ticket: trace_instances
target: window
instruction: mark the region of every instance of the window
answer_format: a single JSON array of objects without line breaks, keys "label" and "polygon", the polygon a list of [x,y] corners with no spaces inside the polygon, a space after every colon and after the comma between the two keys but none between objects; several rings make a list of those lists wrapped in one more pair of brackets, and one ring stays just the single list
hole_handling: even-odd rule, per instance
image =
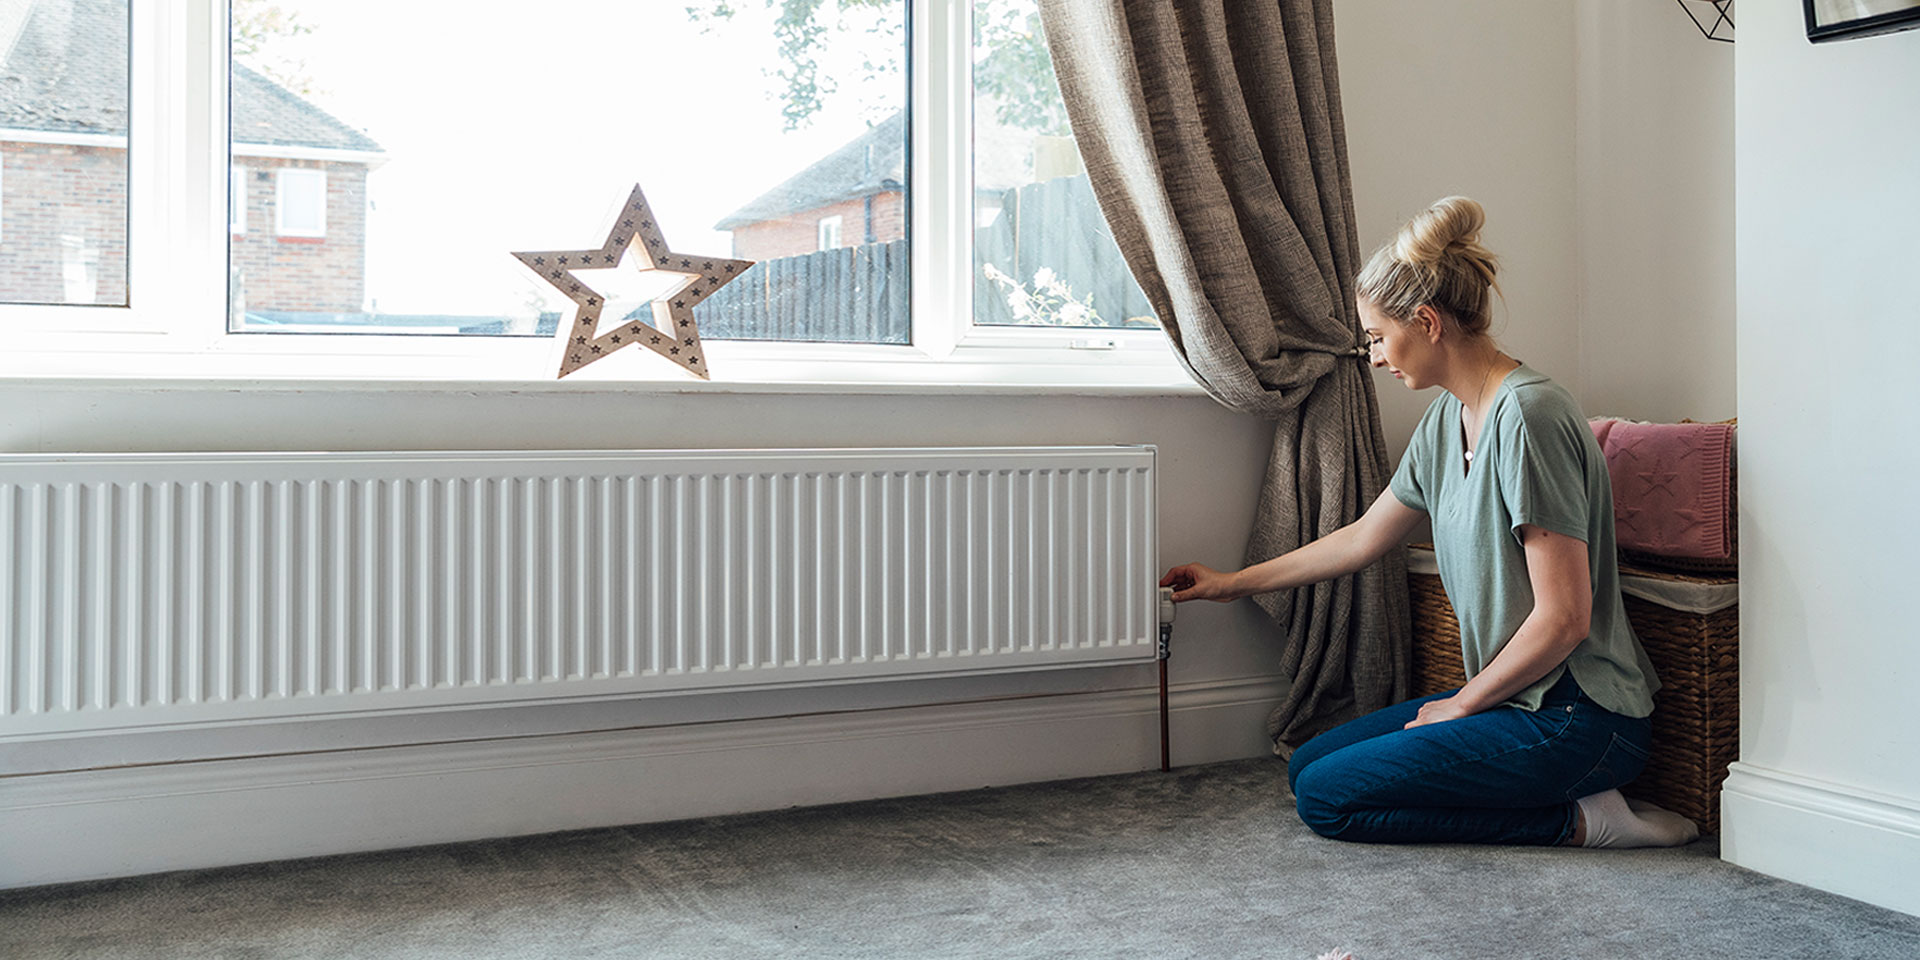
[{"label": "window", "polygon": [[[783,53],[777,19],[794,2],[576,0],[559,15],[466,18],[455,30],[466,55],[418,69],[418,44],[450,29],[440,6],[280,0],[298,24],[255,22],[234,6],[231,148],[277,169],[279,238],[326,238],[327,244],[299,250],[253,238],[235,240],[231,254],[236,286],[245,289],[238,331],[549,336],[574,304],[510,255],[514,251],[598,248],[633,183],[641,183],[668,242],[679,251],[755,260],[753,272],[698,307],[703,338],[908,344],[911,337],[909,256],[905,232],[907,3],[827,4],[799,49]],[[651,282],[624,263],[618,274],[593,280],[609,285],[606,323],[652,319],[650,309],[617,314],[615,292]],[[504,58],[539,70],[501,69]]]},{"label": "window", "polygon": [[[936,379],[992,376],[993,365],[1156,369],[1161,383],[1179,372],[1106,237],[1062,120],[1032,0],[699,0],[673,4],[585,0],[544,16],[449,18],[435,5],[373,5],[347,0],[181,0],[173,5],[93,0],[71,6],[73,36],[104,36],[115,17],[132,55],[116,67],[125,99],[118,128],[0,147],[5,175],[1,255],[33,249],[35,286],[6,293],[40,304],[112,303],[116,312],[0,307],[0,363],[35,372],[253,376],[296,375],[548,379],[546,352],[519,339],[549,337],[573,306],[511,254],[599,246],[632,185],[644,187],[666,239],[679,250],[754,260],[752,271],[697,308],[716,374],[751,379]],[[119,151],[115,189],[39,184],[22,166],[23,150]],[[111,194],[120,234],[69,218],[26,245],[23,196],[84,197]],[[428,37],[470,53],[419,70],[416,54]],[[595,376],[673,377],[641,360],[594,367]],[[608,281],[644,304],[644,277]],[[1107,328],[1094,340],[1061,328],[1077,324]]]},{"label": "window", "polygon": [[327,180],[325,171],[319,170],[284,168],[276,171],[275,217],[276,234],[282,237],[317,239],[326,237]]},{"label": "window", "polygon": [[0,91],[0,167],[6,170],[0,206],[6,232],[0,240],[0,303],[125,305],[128,282],[129,9],[121,4],[15,3],[0,18]]},{"label": "window", "polygon": [[230,167],[229,186],[229,234],[240,235],[246,233],[248,189],[246,177],[247,171],[245,167],[236,164]]},{"label": "window", "polygon": [[1157,327],[1149,304],[1125,265],[1098,206],[1067,121],[1064,103],[1050,66],[1036,0],[976,0],[974,14],[973,117],[975,323],[986,325],[1029,325],[1071,327]]}]

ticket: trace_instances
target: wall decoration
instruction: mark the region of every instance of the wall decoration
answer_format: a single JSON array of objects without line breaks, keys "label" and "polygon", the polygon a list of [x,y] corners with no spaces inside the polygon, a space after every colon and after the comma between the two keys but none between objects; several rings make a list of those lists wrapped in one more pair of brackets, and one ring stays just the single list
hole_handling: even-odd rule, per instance
[{"label": "wall decoration", "polygon": [[1920,0],[1803,0],[1808,40],[1815,43],[1863,37],[1912,29],[1920,26]]},{"label": "wall decoration", "polygon": [[[573,320],[558,327],[558,378],[563,378],[627,346],[635,345],[652,351],[702,379],[711,378],[692,308],[753,266],[754,261],[676,252],[667,243],[638,183],[599,249],[517,252],[512,255],[577,304]],[[598,332],[607,298],[579,278],[573,271],[616,268],[632,253],[636,270],[676,275],[681,278],[651,299],[652,320],[629,315],[604,333]]]},{"label": "wall decoration", "polygon": [[[1734,42],[1733,0],[1675,0],[1707,39],[1730,43]],[[1711,23],[1703,22],[1700,16],[1696,16],[1694,6],[1707,7],[1710,11]]]}]

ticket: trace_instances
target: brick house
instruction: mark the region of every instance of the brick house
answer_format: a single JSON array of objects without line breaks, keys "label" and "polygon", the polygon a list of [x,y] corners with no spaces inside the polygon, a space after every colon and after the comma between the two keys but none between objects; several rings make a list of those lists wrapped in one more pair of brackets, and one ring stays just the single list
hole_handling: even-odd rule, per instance
[{"label": "brick house", "polygon": [[[888,242],[906,237],[905,185],[906,179],[905,112],[895,114],[723,218],[713,229],[732,232],[732,256],[763,261],[839,247]],[[976,131],[975,206],[977,218],[991,218],[1008,189],[1034,181],[1036,149],[1044,156],[1048,141],[1071,141],[1067,138],[1038,137],[1028,132],[1002,127],[983,120]],[[1066,171],[1041,170],[1042,177]]]},{"label": "brick house", "polygon": [[[33,0],[0,8],[0,207],[0,299],[9,302],[126,304],[128,0]],[[237,63],[232,68],[231,288],[236,316],[243,306],[296,311],[358,312],[365,297],[365,176],[385,159],[379,144],[259,74]]]},{"label": "brick house", "polygon": [[230,196],[232,311],[237,317],[247,310],[330,313],[355,313],[364,310],[368,174],[387,159],[376,142],[260,74],[235,63],[232,78],[233,103]]},{"label": "brick house", "polygon": [[905,115],[903,111],[878,124],[722,219],[714,228],[732,233],[732,256],[763,261],[839,247],[896,240],[905,236]]}]

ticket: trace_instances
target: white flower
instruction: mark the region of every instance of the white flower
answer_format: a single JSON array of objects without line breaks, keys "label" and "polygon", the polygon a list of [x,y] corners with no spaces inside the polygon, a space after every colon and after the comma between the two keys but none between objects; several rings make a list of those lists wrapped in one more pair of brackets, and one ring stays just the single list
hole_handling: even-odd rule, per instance
[{"label": "white flower", "polygon": [[1010,309],[1016,319],[1023,320],[1027,319],[1033,315],[1030,296],[1023,291],[1016,289],[1008,293],[1007,300]]},{"label": "white flower", "polygon": [[1062,285],[1053,271],[1048,267],[1042,267],[1034,272],[1033,281],[1037,288],[1045,289],[1051,292],[1064,295],[1062,291]]},{"label": "white flower", "polygon": [[985,263],[982,268],[983,274],[990,280],[1000,283],[1013,283],[1013,278],[1008,275],[992,263]]},{"label": "white flower", "polygon": [[1081,325],[1086,319],[1088,311],[1084,305],[1077,302],[1068,302],[1057,311],[1057,318],[1064,325]]}]

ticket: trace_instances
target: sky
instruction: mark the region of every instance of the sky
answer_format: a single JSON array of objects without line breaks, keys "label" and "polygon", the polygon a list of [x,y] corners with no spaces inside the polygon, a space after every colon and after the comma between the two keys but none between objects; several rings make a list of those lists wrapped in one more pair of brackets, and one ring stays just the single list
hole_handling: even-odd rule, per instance
[{"label": "sky", "polygon": [[863,58],[890,51],[883,38],[860,29],[844,31],[821,67],[843,87],[808,129],[783,134],[772,15],[761,0],[734,0],[736,19],[702,28],[685,11],[700,0],[578,0],[540,6],[485,0],[454,5],[384,0],[300,0],[297,16],[312,32],[271,42],[267,55],[302,61],[313,86],[308,98],[380,143],[390,158],[369,176],[368,292],[379,312],[488,315],[528,314],[535,297],[557,310],[567,303],[509,256],[515,250],[598,248],[633,184],[641,183],[671,245],[685,252],[727,255],[729,237],[712,224],[904,105],[904,79],[864,80]]}]

